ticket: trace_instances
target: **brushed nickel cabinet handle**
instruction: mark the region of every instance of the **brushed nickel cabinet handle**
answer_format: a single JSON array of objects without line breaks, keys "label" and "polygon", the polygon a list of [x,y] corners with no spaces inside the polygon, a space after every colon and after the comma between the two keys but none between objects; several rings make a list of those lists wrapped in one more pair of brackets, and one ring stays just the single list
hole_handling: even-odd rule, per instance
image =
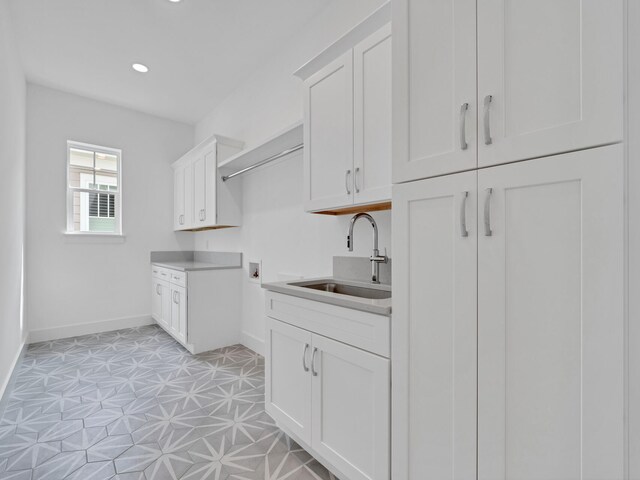
[{"label": "brushed nickel cabinet handle", "polygon": [[309,346],[308,342],[307,344],[306,342],[303,351],[302,360],[303,370],[306,372],[310,371],[306,364],[306,356]]},{"label": "brushed nickel cabinet handle", "polygon": [[160,289],[160,285],[158,284],[156,284],[156,293],[157,295],[161,295]]},{"label": "brushed nickel cabinet handle", "polygon": [[491,221],[491,204],[492,188],[488,188],[484,191],[486,192],[484,207],[484,222],[485,236],[492,236]]},{"label": "brushed nickel cabinet handle", "polygon": [[460,110],[460,146],[461,150],[467,150],[468,146],[466,139],[466,114],[469,107],[469,103],[462,103]]},{"label": "brushed nickel cabinet handle", "polygon": [[360,170],[360,169],[358,166],[355,170],[354,176],[354,180],[355,192],[358,193],[360,192],[360,188],[358,182],[358,177]]},{"label": "brushed nickel cabinet handle", "polygon": [[349,187],[348,181],[351,174],[351,170],[349,168],[345,173],[345,188],[348,195],[351,195],[351,191]]},{"label": "brushed nickel cabinet handle", "polygon": [[485,145],[489,145],[492,144],[491,132],[490,127],[490,108],[492,100],[492,95],[487,95],[484,99],[484,129]]},{"label": "brushed nickel cabinet handle", "polygon": [[460,227],[461,237],[468,237],[468,231],[466,227],[466,201],[469,193],[470,192],[466,191],[462,193],[462,198],[460,210]]},{"label": "brushed nickel cabinet handle", "polygon": [[318,373],[315,368],[315,362],[316,354],[318,350],[316,347],[314,347],[312,355],[311,364],[311,371],[313,376],[317,376],[319,374]]}]

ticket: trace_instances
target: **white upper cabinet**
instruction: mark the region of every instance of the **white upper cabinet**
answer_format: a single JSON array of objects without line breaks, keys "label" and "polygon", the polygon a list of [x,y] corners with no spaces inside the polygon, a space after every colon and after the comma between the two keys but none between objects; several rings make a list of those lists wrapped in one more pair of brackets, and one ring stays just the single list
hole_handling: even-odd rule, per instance
[{"label": "white upper cabinet", "polygon": [[393,182],[398,183],[487,166],[552,155],[621,141],[623,136],[623,43],[624,27],[623,0],[598,1],[588,0],[482,0],[393,0],[394,143]]},{"label": "white upper cabinet", "polygon": [[243,143],[223,137],[214,136],[200,144],[173,164],[174,172],[174,230],[193,230],[224,227],[241,225],[241,182],[223,182],[218,167],[218,162],[238,152],[242,147]]},{"label": "white upper cabinet", "polygon": [[[207,193],[216,193],[214,192],[206,192],[206,181],[207,169],[204,154],[199,154],[193,162],[194,176],[193,190],[194,198],[194,223],[197,228],[203,225],[206,219],[206,201]],[[215,172],[211,174],[215,175]]]},{"label": "white upper cabinet", "polygon": [[624,17],[622,0],[595,1],[591,0],[529,0],[525,1],[485,0],[478,2],[478,90],[480,127],[479,134],[479,165],[484,166],[537,157],[621,141],[623,137],[623,53]]},{"label": "white upper cabinet", "polygon": [[391,23],[384,27],[354,47],[353,51],[354,77],[354,204],[372,203],[391,198],[391,154],[392,104],[391,84],[392,80],[391,61],[392,56]]},{"label": "white upper cabinet", "polygon": [[305,127],[304,136],[305,149],[304,153],[305,165],[305,188],[306,210],[313,210],[334,208],[353,203],[353,56],[351,50],[317,72],[304,82]]},{"label": "white upper cabinet", "polygon": [[356,206],[377,205],[389,202],[391,198],[391,91],[392,63],[390,15],[390,4],[386,4],[295,73],[304,80],[304,190],[305,210],[313,212],[331,212],[350,209]]},{"label": "white upper cabinet", "polygon": [[393,0],[393,106],[393,131],[394,147],[393,181],[396,183],[475,168],[477,160],[476,123],[477,112],[476,91],[476,0]]},{"label": "white upper cabinet", "polygon": [[185,224],[185,201],[186,197],[185,186],[185,165],[174,169],[174,230],[180,230]]},{"label": "white upper cabinet", "polygon": [[194,174],[194,216],[196,228],[217,224],[218,204],[217,186],[219,182],[217,170],[217,143],[206,145],[197,156],[193,164]]},{"label": "white upper cabinet", "polygon": [[478,247],[478,480],[513,479],[624,479],[625,398],[624,253],[624,187],[623,146],[615,145],[478,171],[479,218]]}]

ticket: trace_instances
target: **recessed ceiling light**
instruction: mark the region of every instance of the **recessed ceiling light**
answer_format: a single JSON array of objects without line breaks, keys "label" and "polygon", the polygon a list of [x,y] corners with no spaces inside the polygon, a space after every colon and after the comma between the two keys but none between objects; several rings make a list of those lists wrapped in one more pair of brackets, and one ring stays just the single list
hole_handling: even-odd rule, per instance
[{"label": "recessed ceiling light", "polygon": [[182,0],[168,0],[173,3],[177,3],[181,1]]},{"label": "recessed ceiling light", "polygon": [[142,73],[146,73],[150,70],[149,69],[146,65],[138,63],[134,63],[133,65],[132,63],[132,68],[136,71]]}]

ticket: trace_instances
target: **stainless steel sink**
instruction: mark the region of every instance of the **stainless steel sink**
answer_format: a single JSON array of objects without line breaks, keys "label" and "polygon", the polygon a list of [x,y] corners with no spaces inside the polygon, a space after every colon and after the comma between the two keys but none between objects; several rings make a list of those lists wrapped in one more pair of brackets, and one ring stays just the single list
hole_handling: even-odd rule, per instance
[{"label": "stainless steel sink", "polygon": [[340,294],[369,299],[386,299],[391,298],[391,291],[383,289],[370,288],[333,282],[325,282],[306,284],[303,281],[298,283],[291,283],[291,285],[332,293]]}]

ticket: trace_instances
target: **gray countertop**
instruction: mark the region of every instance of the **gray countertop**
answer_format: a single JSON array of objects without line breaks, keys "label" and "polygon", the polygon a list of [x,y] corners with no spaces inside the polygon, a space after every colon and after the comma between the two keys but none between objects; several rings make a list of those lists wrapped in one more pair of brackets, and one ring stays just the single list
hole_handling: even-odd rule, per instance
[{"label": "gray countertop", "polygon": [[197,261],[167,261],[163,262],[153,262],[152,265],[180,271],[198,271],[207,270],[228,269],[241,268],[241,265],[229,265],[219,264]]},{"label": "gray countertop", "polygon": [[157,252],[151,252],[150,257],[151,264],[161,267],[182,271],[195,271],[225,269],[242,268],[242,254],[235,252],[186,251],[161,251]]},{"label": "gray countertop", "polygon": [[391,291],[391,285],[376,284],[336,278],[337,277],[323,277],[320,278],[268,283],[262,285],[264,289],[275,292],[330,304],[381,315],[390,316],[392,308],[392,298],[384,299],[371,299],[311,289],[303,286],[292,284],[308,284],[326,282],[337,282],[348,285],[382,290]]}]

